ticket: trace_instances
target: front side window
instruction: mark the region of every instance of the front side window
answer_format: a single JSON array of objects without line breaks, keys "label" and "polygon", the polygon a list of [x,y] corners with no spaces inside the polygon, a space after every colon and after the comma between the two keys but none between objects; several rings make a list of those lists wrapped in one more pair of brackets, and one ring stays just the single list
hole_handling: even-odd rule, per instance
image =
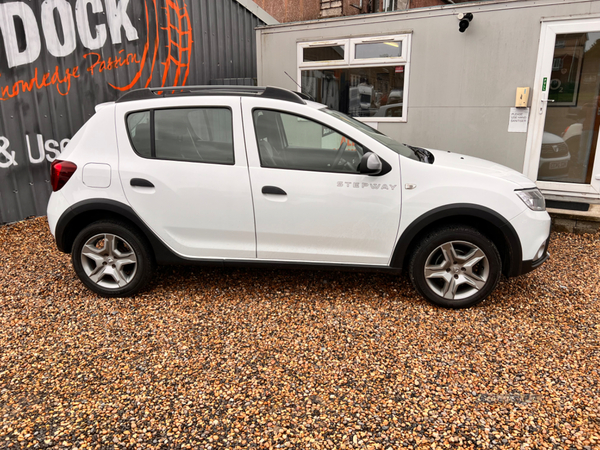
[{"label": "front side window", "polygon": [[398,35],[367,38],[355,38],[336,41],[335,45],[326,43],[299,43],[299,73],[302,91],[330,108],[366,121],[406,121],[407,106],[405,101],[410,59],[410,35]]},{"label": "front side window", "polygon": [[357,143],[327,126],[303,117],[278,111],[258,109],[253,112],[254,125],[261,163],[261,167],[316,171],[358,173],[358,166],[365,149]]},{"label": "front side window", "polygon": [[[234,164],[234,156],[232,118],[231,110],[227,108],[195,108],[165,109],[137,112],[129,114],[127,120],[129,134],[133,148],[140,156],[151,158],[182,161],[224,164]],[[153,136],[151,130],[154,130]]]}]

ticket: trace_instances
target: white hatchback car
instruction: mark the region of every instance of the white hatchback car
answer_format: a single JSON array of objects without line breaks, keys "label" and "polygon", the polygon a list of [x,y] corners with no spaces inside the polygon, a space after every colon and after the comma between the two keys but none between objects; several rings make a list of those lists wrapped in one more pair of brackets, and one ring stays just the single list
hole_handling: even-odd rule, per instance
[{"label": "white hatchback car", "polygon": [[104,296],[127,296],[136,293],[150,281],[156,263],[198,263],[284,267],[298,266],[400,273],[405,268],[417,290],[430,301],[446,307],[468,307],[486,298],[494,289],[501,275],[518,276],[539,266],[546,260],[550,223],[543,197],[533,182],[514,170],[476,158],[401,144],[354,119],[287,90],[269,87],[208,86],[133,90],[115,102],[98,105],[96,114],[80,129],[51,169],[52,193],[48,207],[48,221],[59,250],[72,254],[73,269],[88,288]]}]

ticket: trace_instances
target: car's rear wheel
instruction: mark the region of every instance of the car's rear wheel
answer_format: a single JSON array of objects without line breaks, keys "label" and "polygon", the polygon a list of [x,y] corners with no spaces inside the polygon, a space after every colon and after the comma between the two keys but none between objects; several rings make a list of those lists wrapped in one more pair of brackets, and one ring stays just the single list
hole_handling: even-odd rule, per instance
[{"label": "car's rear wheel", "polygon": [[484,300],[495,288],[500,278],[502,265],[499,253],[493,242],[473,228],[461,226],[449,226],[433,232],[422,239],[413,253],[410,261],[409,270],[410,277],[417,291],[430,301],[440,306],[454,308],[463,308],[472,306]]},{"label": "car's rear wheel", "polygon": [[141,290],[150,280],[155,266],[149,246],[134,228],[124,223],[113,221],[99,221],[88,226],[79,233],[74,241],[72,253],[72,262],[76,273],[83,283],[91,290],[105,297],[121,297],[133,295]]}]

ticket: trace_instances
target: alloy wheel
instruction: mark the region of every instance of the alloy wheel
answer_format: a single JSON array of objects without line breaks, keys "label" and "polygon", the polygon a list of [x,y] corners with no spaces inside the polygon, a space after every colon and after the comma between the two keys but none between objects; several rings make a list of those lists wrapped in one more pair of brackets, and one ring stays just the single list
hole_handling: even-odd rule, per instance
[{"label": "alloy wheel", "polygon": [[95,235],[86,241],[81,250],[81,262],[85,273],[92,282],[104,288],[111,289],[116,289],[124,287],[131,282],[136,273],[138,265],[138,259],[131,245],[124,239],[118,235],[107,233],[104,233]]},{"label": "alloy wheel", "polygon": [[430,253],[426,261],[424,269],[425,279],[429,288],[441,297],[451,300],[461,300],[474,295],[484,287],[490,274],[490,264],[486,255],[478,246],[466,241],[450,241],[439,246]]}]

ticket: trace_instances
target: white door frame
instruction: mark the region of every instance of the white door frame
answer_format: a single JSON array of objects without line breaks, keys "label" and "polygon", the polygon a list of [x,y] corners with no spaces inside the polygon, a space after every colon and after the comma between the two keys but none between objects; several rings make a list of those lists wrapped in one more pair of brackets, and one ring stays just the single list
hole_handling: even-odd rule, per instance
[{"label": "white door frame", "polygon": [[[540,39],[532,99],[531,118],[528,129],[524,167],[523,172],[527,177],[536,182],[539,188],[545,193],[568,196],[594,198],[600,199],[600,147],[597,146],[597,152],[594,160],[591,184],[582,184],[544,181],[537,181],[537,175],[547,108],[547,103],[556,35],[560,34],[586,32],[600,32],[600,18],[542,22]],[[544,78],[547,80],[546,90],[542,91]]]}]

